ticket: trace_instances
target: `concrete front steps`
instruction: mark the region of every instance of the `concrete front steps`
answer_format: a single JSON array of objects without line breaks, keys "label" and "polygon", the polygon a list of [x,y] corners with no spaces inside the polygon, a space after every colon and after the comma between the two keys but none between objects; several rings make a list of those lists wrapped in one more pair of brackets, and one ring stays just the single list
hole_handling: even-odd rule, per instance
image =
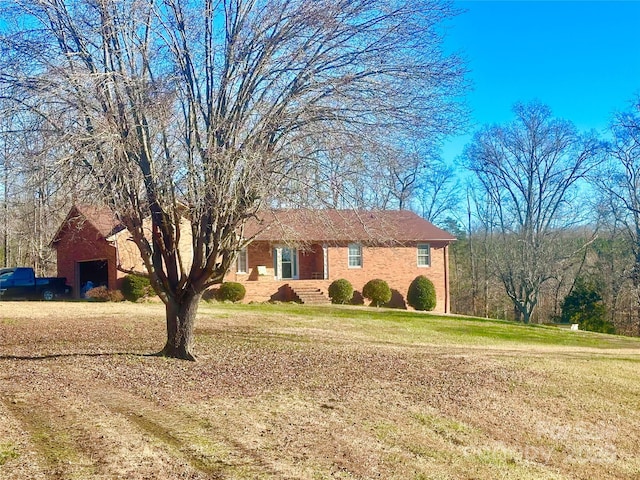
[{"label": "concrete front steps", "polygon": [[294,298],[298,300],[303,304],[311,304],[315,305],[330,304],[331,302],[329,298],[325,294],[322,289],[317,286],[301,284],[300,285],[294,284],[287,284],[292,293]]}]

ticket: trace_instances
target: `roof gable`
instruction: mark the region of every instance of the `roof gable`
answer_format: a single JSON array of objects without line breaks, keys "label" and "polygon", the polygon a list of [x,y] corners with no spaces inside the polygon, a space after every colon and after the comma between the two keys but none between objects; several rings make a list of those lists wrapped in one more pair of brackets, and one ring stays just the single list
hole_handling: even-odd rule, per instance
[{"label": "roof gable", "polygon": [[102,237],[106,238],[124,228],[112,212],[107,207],[99,207],[91,205],[74,205],[69,212],[54,236],[51,245],[58,243],[66,231],[70,229],[79,229],[83,228],[86,221]]}]

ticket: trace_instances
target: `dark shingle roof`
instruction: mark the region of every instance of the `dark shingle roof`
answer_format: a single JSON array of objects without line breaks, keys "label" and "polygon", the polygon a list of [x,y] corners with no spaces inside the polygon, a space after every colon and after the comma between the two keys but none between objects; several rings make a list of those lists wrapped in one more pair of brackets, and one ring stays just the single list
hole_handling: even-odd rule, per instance
[{"label": "dark shingle roof", "polygon": [[[425,241],[438,241],[449,242],[454,241],[455,237],[412,212],[406,210],[368,211],[364,210],[302,209],[290,209],[286,210],[263,210],[254,218],[249,219],[246,224],[244,234],[246,238],[254,237],[258,240],[274,242],[297,243],[322,242],[331,243],[358,242],[373,244],[398,244]],[[61,228],[70,221],[88,221],[106,238],[123,229],[122,225],[108,208],[89,205],[76,205],[71,210]],[[59,230],[52,243],[56,244],[60,230]]]},{"label": "dark shingle roof", "polygon": [[393,244],[423,241],[454,241],[455,237],[412,212],[404,210],[400,211],[390,211],[339,210],[325,209],[321,210],[291,209],[260,212],[256,218],[248,221],[245,230],[245,237],[255,236],[255,240],[295,242],[326,242],[330,243],[354,241],[379,244]]}]

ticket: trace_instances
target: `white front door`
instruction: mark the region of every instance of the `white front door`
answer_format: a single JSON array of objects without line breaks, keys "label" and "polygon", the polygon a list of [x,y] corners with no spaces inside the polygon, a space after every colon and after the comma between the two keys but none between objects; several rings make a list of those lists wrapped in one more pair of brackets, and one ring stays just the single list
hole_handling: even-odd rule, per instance
[{"label": "white front door", "polygon": [[274,268],[276,279],[298,279],[298,264],[297,251],[295,248],[283,247],[276,247],[274,250]]}]

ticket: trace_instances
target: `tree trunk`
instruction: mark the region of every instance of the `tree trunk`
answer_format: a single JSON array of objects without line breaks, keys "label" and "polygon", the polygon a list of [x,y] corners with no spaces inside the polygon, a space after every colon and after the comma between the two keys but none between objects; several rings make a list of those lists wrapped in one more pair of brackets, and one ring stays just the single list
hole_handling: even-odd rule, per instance
[{"label": "tree trunk", "polygon": [[180,301],[172,299],[166,305],[167,340],[165,348],[157,355],[186,360],[196,361],[192,351],[194,326],[199,302],[201,298],[202,294],[191,294],[184,297]]}]

